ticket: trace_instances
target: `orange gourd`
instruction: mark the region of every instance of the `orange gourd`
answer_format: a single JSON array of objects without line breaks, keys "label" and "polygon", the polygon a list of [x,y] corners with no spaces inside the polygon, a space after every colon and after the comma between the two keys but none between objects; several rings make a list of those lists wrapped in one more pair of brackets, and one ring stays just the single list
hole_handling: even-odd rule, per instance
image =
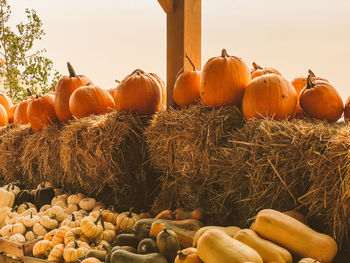
[{"label": "orange gourd", "polygon": [[115,89],[114,94],[115,108],[119,111],[133,111],[143,115],[151,115],[161,109],[163,105],[163,100],[165,99],[165,95],[163,91],[164,87],[159,78],[154,74],[150,73],[146,73],[140,69],[136,69],[136,70],[125,78]]},{"label": "orange gourd", "polygon": [[6,94],[0,93],[0,105],[4,106],[5,110],[8,112],[13,105],[12,102],[11,98],[9,98]]},{"label": "orange gourd", "polygon": [[31,126],[34,131],[39,131],[57,121],[57,118],[54,107],[54,99],[55,99],[54,95],[49,94],[45,94],[47,95],[39,96],[37,94],[36,98],[31,100],[28,106],[27,110],[27,114],[29,122]]},{"label": "orange gourd", "polygon": [[69,73],[69,76],[63,76],[58,82],[55,88],[55,103],[54,101],[56,115],[61,122],[67,122],[73,118],[69,108],[69,100],[72,93],[78,88],[82,86],[91,85],[93,84],[91,80],[87,77],[83,75],[76,75],[75,71],[68,61],[67,65]]},{"label": "orange gourd", "polygon": [[84,86],[80,87],[73,92],[69,100],[69,109],[72,114],[75,118],[82,118],[94,114],[96,115],[108,113],[114,109],[114,101],[111,95],[106,91],[97,86]]},{"label": "orange gourd", "polygon": [[7,115],[8,113],[8,121],[9,123],[13,123],[14,121],[14,113],[17,106],[18,105],[14,105],[8,110]]},{"label": "orange gourd", "polygon": [[345,104],[344,113],[344,120],[346,121],[350,121],[350,98],[349,96]]},{"label": "orange gourd", "polygon": [[300,105],[303,111],[308,117],[323,120],[330,122],[335,122],[340,119],[343,113],[344,108],[342,100],[336,89],[327,81],[315,78],[314,79],[310,73],[307,80],[307,86],[301,91],[300,98]]},{"label": "orange gourd", "polygon": [[200,80],[200,97],[203,103],[203,104],[211,106],[240,105],[241,104],[244,92],[251,80],[251,75],[248,67],[244,61],[237,57],[228,55],[226,50],[222,49],[222,55],[218,57],[214,57],[208,60],[201,71]]},{"label": "orange gourd", "polygon": [[31,100],[31,98],[29,98],[19,103],[14,112],[14,124],[19,125],[29,124],[29,121],[27,113],[27,108]]},{"label": "orange gourd", "polygon": [[251,73],[251,78],[253,79],[257,77],[261,76],[265,74],[269,74],[274,73],[272,74],[283,75],[276,69],[271,67],[267,67],[263,68],[258,65],[254,62],[252,64],[254,68]]},{"label": "orange gourd", "polygon": [[0,126],[4,126],[8,125],[8,115],[6,110],[4,106],[0,104]]},{"label": "orange gourd", "polygon": [[297,94],[290,82],[280,75],[272,74],[265,74],[254,79],[248,86],[245,92],[242,103],[242,110],[246,119],[254,118],[273,117],[274,119],[281,120],[293,116],[296,109],[297,101]]},{"label": "orange gourd", "polygon": [[190,247],[177,252],[177,255],[175,259],[174,263],[203,263],[203,262],[199,257],[197,254],[197,249],[192,247]]},{"label": "orange gourd", "polygon": [[200,72],[196,70],[194,64],[186,54],[186,57],[194,69],[191,71],[185,71],[179,75],[174,85],[173,98],[176,104],[181,108],[185,108],[193,104],[197,103],[200,99],[199,91],[200,81]]}]

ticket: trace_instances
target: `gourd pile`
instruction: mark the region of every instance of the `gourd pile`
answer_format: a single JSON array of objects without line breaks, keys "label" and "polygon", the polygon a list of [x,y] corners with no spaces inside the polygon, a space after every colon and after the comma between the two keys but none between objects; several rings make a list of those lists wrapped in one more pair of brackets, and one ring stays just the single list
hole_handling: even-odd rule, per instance
[{"label": "gourd pile", "polygon": [[183,209],[169,210],[164,210],[154,217],[149,213],[134,213],[132,209],[127,212],[118,213],[106,208],[94,199],[85,197],[82,193],[67,195],[59,189],[54,189],[50,182],[41,183],[35,190],[21,190],[14,184],[5,185],[0,190],[1,194],[0,233],[2,237],[18,243],[22,243],[27,241],[38,240],[33,247],[33,256],[55,262],[74,262],[143,263],[147,262],[158,263],[203,263],[250,262],[261,263],[265,262],[292,263],[292,258],[301,258],[300,263],[316,262],[331,263],[337,252],[337,245],[333,238],[315,231],[308,227],[306,219],[303,215],[295,211],[281,212],[269,209],[261,210],[256,217],[249,229],[242,229],[236,226],[223,227],[219,226],[204,226],[200,220],[203,219],[203,212],[199,209],[188,211]]}]

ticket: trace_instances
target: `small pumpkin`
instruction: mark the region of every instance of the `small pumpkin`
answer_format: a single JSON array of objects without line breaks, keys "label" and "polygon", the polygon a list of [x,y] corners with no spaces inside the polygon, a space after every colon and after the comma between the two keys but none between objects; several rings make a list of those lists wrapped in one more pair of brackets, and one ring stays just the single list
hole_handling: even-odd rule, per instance
[{"label": "small pumpkin", "polygon": [[129,212],[124,212],[120,214],[119,215],[116,220],[116,224],[118,228],[122,231],[126,231],[130,228],[134,228],[133,227],[138,220],[140,219],[138,215],[137,214],[133,212],[133,208],[130,208]]},{"label": "small pumpkin", "polygon": [[90,249],[90,247],[87,243],[80,241],[74,241],[70,243],[66,245],[66,246],[63,253],[63,257],[66,262],[74,262],[83,257],[87,254]]},{"label": "small pumpkin", "polygon": [[35,231],[28,231],[27,233],[26,231],[25,237],[26,241],[31,241],[36,239],[39,237],[33,232]]},{"label": "small pumpkin", "polygon": [[57,228],[58,224],[58,221],[55,219],[51,218],[47,215],[44,215],[40,217],[40,219],[39,223],[43,226],[48,229],[53,229]]},{"label": "small pumpkin", "polygon": [[303,111],[308,117],[323,120],[330,122],[334,122],[338,121],[341,117],[343,113],[344,106],[341,98],[337,91],[329,82],[315,79],[309,74],[307,81],[307,86],[301,91],[300,98],[300,105]]},{"label": "small pumpkin", "polygon": [[50,218],[54,218],[58,221],[60,222],[64,220],[65,216],[65,213],[63,208],[57,205],[55,205],[51,207],[48,211],[48,215]]},{"label": "small pumpkin", "polygon": [[14,121],[14,113],[17,107],[17,105],[13,105],[9,110],[7,113],[8,119],[8,123],[13,123]]},{"label": "small pumpkin", "polygon": [[31,214],[24,217],[22,221],[25,227],[29,227],[29,228],[34,226],[34,224],[39,222],[40,219],[39,216],[35,215],[34,216],[32,212]]},{"label": "small pumpkin", "polygon": [[142,69],[137,69],[129,75],[115,88],[114,99],[115,103],[115,107],[117,111],[134,111],[140,114],[145,115],[151,115],[161,109],[163,102],[163,88],[159,78],[154,75],[150,73],[145,73]]},{"label": "small pumpkin", "polygon": [[283,75],[276,69],[271,67],[267,67],[263,68],[258,65],[254,62],[252,64],[254,69],[253,70],[251,73],[251,78],[253,79],[257,77],[261,76],[265,74],[269,74],[274,73],[272,74]]},{"label": "small pumpkin", "polygon": [[346,121],[350,121],[350,97],[348,97],[348,99],[346,101],[344,111],[344,120]]},{"label": "small pumpkin", "polygon": [[27,210],[31,208],[34,208],[34,213],[36,213],[36,208],[34,204],[28,202],[24,202],[26,203],[23,203],[17,207],[17,212],[18,214],[22,214]]},{"label": "small pumpkin", "polygon": [[71,228],[79,227],[81,222],[81,220],[80,219],[76,219],[75,215],[73,213],[70,218],[67,218],[62,221],[61,225],[63,226],[67,226]]},{"label": "small pumpkin", "polygon": [[12,225],[12,231],[11,229],[12,234],[18,234],[16,233],[23,234],[24,234],[26,230],[26,227],[22,224],[24,223],[14,223],[16,224]]},{"label": "small pumpkin", "polygon": [[66,232],[64,239],[64,243],[67,245],[69,243],[73,241],[78,240],[85,242],[88,242],[88,237],[85,236],[82,231],[80,227],[75,227],[77,228],[73,228]]},{"label": "small pumpkin", "polygon": [[103,227],[100,221],[100,216],[99,216],[96,221],[95,219],[91,217],[87,217],[83,218],[83,219],[80,226],[82,231],[86,237],[91,238],[95,238],[101,234],[103,230]]},{"label": "small pumpkin", "polygon": [[60,261],[63,259],[63,255],[64,249],[65,248],[64,244],[56,244],[52,249],[49,254],[48,256],[48,260],[51,261],[59,262]]},{"label": "small pumpkin", "polygon": [[203,263],[203,262],[199,257],[197,254],[197,249],[192,247],[190,247],[177,252],[177,255],[175,259],[174,263]]},{"label": "small pumpkin", "polygon": [[36,257],[40,257],[47,258],[49,254],[53,247],[53,245],[51,241],[45,240],[40,240],[42,241],[38,241],[33,247],[33,256]]},{"label": "small pumpkin", "polygon": [[12,102],[11,98],[6,95],[7,94],[1,93],[0,94],[0,105],[2,105],[5,109],[7,113],[13,105]]},{"label": "small pumpkin", "polygon": [[0,126],[4,126],[8,125],[9,121],[8,120],[8,115],[5,108],[4,109],[3,105],[0,105]]},{"label": "small pumpkin", "polygon": [[0,207],[13,207],[15,200],[15,194],[9,191],[4,189],[5,188],[0,188]]},{"label": "small pumpkin", "polygon": [[46,234],[45,233],[44,240],[46,240],[52,241],[53,238],[58,230],[59,229],[54,229],[52,230]]},{"label": "small pumpkin", "polygon": [[68,205],[69,204],[73,204],[78,205],[80,201],[84,198],[85,198],[85,195],[81,193],[77,193],[77,194],[70,195],[67,200]]},{"label": "small pumpkin", "polygon": [[51,94],[47,94],[42,96],[36,95],[36,97],[29,102],[27,109],[27,114],[28,120],[31,126],[34,131],[39,131],[54,123],[58,120],[55,112],[54,105],[54,101],[55,97]]},{"label": "small pumpkin", "polygon": [[69,215],[70,214],[71,214],[76,211],[78,211],[78,206],[75,204],[70,204],[64,209],[64,213]]},{"label": "small pumpkin", "polygon": [[83,263],[100,263],[102,262],[98,259],[94,257],[89,257],[80,262]]},{"label": "small pumpkin", "polygon": [[114,101],[111,95],[106,91],[97,86],[84,86],[80,87],[73,92],[70,97],[69,102],[69,109],[73,116],[78,119],[86,117],[93,114],[97,115],[104,114],[110,112],[114,109]]},{"label": "small pumpkin", "polygon": [[19,243],[22,243],[26,241],[26,239],[22,233],[15,233],[17,234],[12,234],[14,235],[10,236],[9,240],[12,241]]},{"label": "small pumpkin", "polygon": [[275,74],[265,74],[253,80],[247,87],[243,97],[242,106],[242,111],[246,119],[257,118],[272,117],[277,120],[281,120],[293,116],[295,112],[298,98],[295,90],[291,83],[283,77]]},{"label": "small pumpkin", "polygon": [[79,201],[79,207],[87,211],[91,210],[95,207],[96,203],[96,200],[93,198],[84,198]]},{"label": "small pumpkin", "polygon": [[116,220],[119,214],[113,211],[109,210],[103,210],[102,212],[103,220],[107,222],[109,222],[113,224],[116,224]]},{"label": "small pumpkin", "polygon": [[69,76],[65,76],[60,79],[57,84],[55,88],[55,99],[54,103],[55,109],[56,114],[59,120],[64,123],[68,121],[73,118],[69,108],[69,100],[71,95],[74,91],[80,87],[92,84],[92,81],[84,75],[76,75],[75,71],[68,61],[67,65],[69,73]]},{"label": "small pumpkin", "polygon": [[33,232],[38,236],[44,236],[48,233],[47,232],[44,226],[43,226],[39,223],[35,223],[33,226]]},{"label": "small pumpkin", "polygon": [[10,224],[7,224],[1,228],[0,231],[0,235],[4,237],[8,237],[12,235],[12,226],[14,225]]},{"label": "small pumpkin", "polygon": [[36,190],[35,199],[34,197],[36,207],[39,209],[43,206],[43,205],[50,204],[55,195],[54,189],[51,187],[45,187]]},{"label": "small pumpkin", "polygon": [[20,191],[16,196],[15,200],[15,204],[19,205],[25,202],[35,203],[34,202],[34,197],[31,195],[29,190],[20,190]]},{"label": "small pumpkin", "polygon": [[200,83],[200,72],[196,70],[194,65],[190,58],[186,54],[186,57],[190,64],[192,65],[193,69],[192,71],[185,71],[179,75],[175,82],[173,92],[173,97],[176,104],[181,108],[187,107],[192,104],[198,103],[200,99],[199,89]]},{"label": "small pumpkin", "polygon": [[237,57],[228,55],[226,50],[223,48],[221,56],[212,58],[208,60],[201,71],[200,80],[200,97],[203,103],[203,104],[215,107],[229,105],[239,105],[241,104],[244,92],[251,80],[251,75],[248,67],[244,61]]},{"label": "small pumpkin", "polygon": [[61,226],[63,227],[58,228],[56,232],[55,233],[55,234],[52,239],[52,242],[54,246],[58,244],[63,244],[64,242],[65,237],[66,233],[70,230],[70,227],[66,226]]},{"label": "small pumpkin", "polygon": [[28,116],[27,113],[27,109],[30,102],[30,99],[25,99],[19,103],[14,112],[14,124],[17,125],[21,125],[28,124],[29,122]]},{"label": "small pumpkin", "polygon": [[101,234],[101,239],[107,241],[108,243],[112,243],[116,236],[116,233],[115,228],[113,224],[108,222],[104,222],[102,215],[101,217],[101,222],[103,229],[103,230]]}]

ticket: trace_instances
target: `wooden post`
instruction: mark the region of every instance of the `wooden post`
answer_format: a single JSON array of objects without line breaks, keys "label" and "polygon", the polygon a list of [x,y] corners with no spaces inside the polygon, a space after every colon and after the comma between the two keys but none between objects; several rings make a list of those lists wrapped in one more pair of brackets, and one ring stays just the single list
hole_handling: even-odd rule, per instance
[{"label": "wooden post", "polygon": [[185,57],[186,53],[190,57],[198,71],[201,67],[201,0],[158,0],[163,9],[167,14],[167,77],[166,81],[167,87],[167,108],[174,105],[173,96],[173,89],[177,74],[178,74],[181,69],[188,70],[192,70],[191,66]]}]

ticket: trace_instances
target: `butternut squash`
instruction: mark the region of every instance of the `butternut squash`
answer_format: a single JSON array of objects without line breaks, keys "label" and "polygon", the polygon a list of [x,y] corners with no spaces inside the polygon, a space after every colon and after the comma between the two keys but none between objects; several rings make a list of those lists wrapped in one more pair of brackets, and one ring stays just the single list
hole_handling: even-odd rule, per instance
[{"label": "butternut squash", "polygon": [[140,241],[148,237],[149,237],[149,233],[151,228],[152,223],[157,219],[151,218],[147,218],[139,220],[135,223],[135,224],[132,231],[133,231],[138,240]]},{"label": "butternut squash", "polygon": [[137,238],[136,238],[134,234],[118,234],[116,238],[114,244],[118,246],[130,246],[136,248],[138,247],[138,243],[139,243]]},{"label": "butternut squash", "polygon": [[206,231],[213,229],[218,229],[223,231],[229,235],[230,237],[234,237],[237,232],[241,230],[239,227],[233,226],[224,227],[216,226],[207,226],[200,228],[195,234],[193,241],[193,247],[196,247],[199,239]]},{"label": "butternut squash", "polygon": [[206,263],[242,263],[246,262],[263,263],[263,261],[259,254],[253,249],[239,241],[233,238],[232,238],[223,231],[218,229],[212,229],[207,231],[199,238],[197,246],[197,253],[201,260]]},{"label": "butternut squash", "polygon": [[162,254],[158,253],[154,253],[143,255],[136,254],[123,250],[118,250],[114,252],[113,253],[110,260],[111,263],[167,263],[167,260]]},{"label": "butternut squash", "polygon": [[334,239],[327,235],[315,231],[309,227],[295,219],[285,214],[275,210],[269,209],[259,211],[253,226],[253,230],[263,237],[286,248],[287,249],[292,252],[306,258],[314,258],[325,263],[330,263],[336,254],[338,249],[337,244]]},{"label": "butternut squash", "polygon": [[165,256],[168,260],[168,262],[174,262],[175,259],[177,255],[177,251],[180,250],[180,247],[175,233],[173,231],[165,229],[158,234],[156,240],[157,246],[161,254]]},{"label": "butternut squash", "polygon": [[297,262],[300,263],[321,263],[321,262],[315,259],[309,258],[304,258],[299,261]]},{"label": "butternut squash", "polygon": [[234,238],[239,241],[254,249],[261,257],[264,262],[287,263],[292,263],[292,257],[290,253],[286,249],[279,246],[278,245],[260,237],[253,230],[247,229],[243,229],[238,231]]},{"label": "butternut squash", "polygon": [[146,254],[155,253],[159,253],[159,250],[156,243],[153,239],[149,238],[144,238],[146,239],[141,240],[138,245],[137,253],[140,254]]}]

